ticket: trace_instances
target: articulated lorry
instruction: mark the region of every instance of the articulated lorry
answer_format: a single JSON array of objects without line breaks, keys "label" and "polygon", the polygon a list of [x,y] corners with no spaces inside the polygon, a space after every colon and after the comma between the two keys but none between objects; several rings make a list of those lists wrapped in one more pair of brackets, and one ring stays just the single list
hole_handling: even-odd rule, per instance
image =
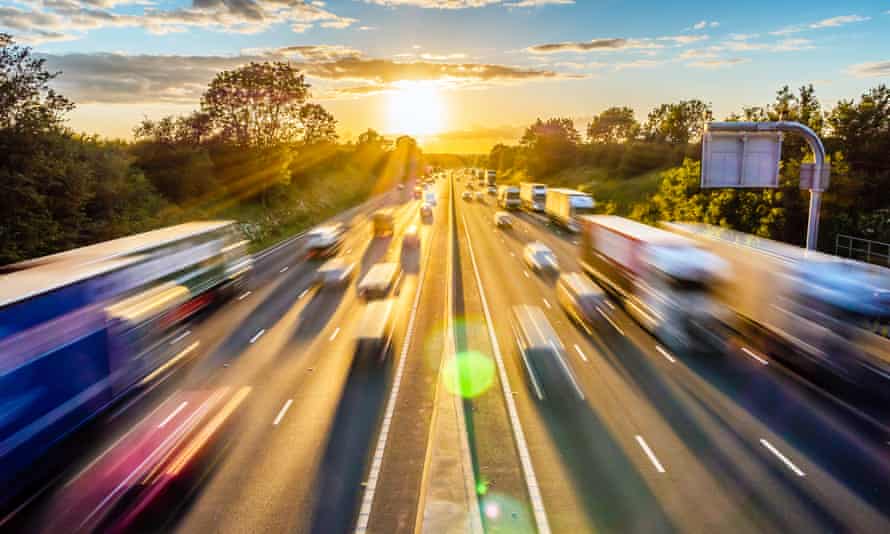
[{"label": "articulated lorry", "polygon": [[522,208],[528,211],[537,212],[543,212],[545,207],[547,188],[545,184],[529,182],[520,182],[520,198]]},{"label": "articulated lorry", "polygon": [[592,214],[595,204],[594,199],[589,195],[575,190],[560,188],[546,190],[545,212],[549,219],[556,224],[572,232],[578,232],[580,228],[577,221],[579,217]]},{"label": "articulated lorry", "polygon": [[715,314],[719,311],[715,301],[714,291],[725,272],[725,263],[691,239],[628,219],[615,216],[598,215],[580,217],[581,230],[580,261],[583,269],[607,291],[617,298],[631,316],[647,330],[666,344],[681,350],[710,347],[717,341],[714,337]]},{"label": "articulated lorry", "polygon": [[881,399],[890,400],[890,339],[882,335],[890,322],[890,269],[837,257],[750,235],[708,225],[671,223],[663,225],[672,231],[690,237],[728,263],[729,275],[718,291],[719,302],[729,313],[724,314],[726,326],[741,334],[758,349],[782,361],[811,380],[820,381],[830,380],[832,386],[850,386],[850,390],[877,395]]}]

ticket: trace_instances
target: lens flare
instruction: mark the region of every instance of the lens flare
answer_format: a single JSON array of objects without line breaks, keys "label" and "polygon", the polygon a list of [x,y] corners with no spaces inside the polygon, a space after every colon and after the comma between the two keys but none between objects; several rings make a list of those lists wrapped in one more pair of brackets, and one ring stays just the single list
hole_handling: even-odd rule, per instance
[{"label": "lens flare", "polygon": [[450,393],[466,398],[475,398],[489,390],[494,383],[495,365],[491,357],[476,351],[467,351],[449,357],[444,366],[442,376],[443,384]]}]

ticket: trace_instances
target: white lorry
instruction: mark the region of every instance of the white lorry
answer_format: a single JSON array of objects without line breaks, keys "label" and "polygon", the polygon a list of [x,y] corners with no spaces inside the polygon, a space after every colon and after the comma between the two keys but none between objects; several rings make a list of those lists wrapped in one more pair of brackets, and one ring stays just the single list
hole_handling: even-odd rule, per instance
[{"label": "white lorry", "polygon": [[582,216],[592,214],[595,204],[594,199],[589,195],[575,190],[560,188],[552,188],[547,190],[545,204],[545,213],[551,221],[571,232],[579,232],[579,226],[576,220]]},{"label": "white lorry", "polygon": [[520,205],[520,190],[518,186],[505,185],[499,187],[497,197],[498,201],[498,205],[502,208],[510,210],[519,209]]},{"label": "white lorry", "polygon": [[727,311],[724,321],[732,330],[743,334],[754,347],[781,360],[809,379],[818,382],[830,379],[831,385],[849,386],[850,390],[875,394],[885,400],[890,400],[890,339],[881,335],[890,321],[890,269],[807,250],[787,244],[708,225],[669,223],[664,227],[693,239],[728,263],[730,273],[717,295]]},{"label": "white lorry", "polygon": [[543,212],[545,207],[547,188],[545,184],[529,182],[520,182],[520,198],[522,208],[528,211],[537,212]]},{"label": "white lorry", "polygon": [[681,350],[719,346],[720,340],[713,327],[720,321],[715,315],[720,310],[713,293],[725,273],[726,265],[718,257],[702,248],[696,241],[668,231],[616,216],[598,215],[581,217],[580,222],[581,228],[580,261],[582,268],[608,292],[617,297],[629,314],[647,330],[666,344]]}]

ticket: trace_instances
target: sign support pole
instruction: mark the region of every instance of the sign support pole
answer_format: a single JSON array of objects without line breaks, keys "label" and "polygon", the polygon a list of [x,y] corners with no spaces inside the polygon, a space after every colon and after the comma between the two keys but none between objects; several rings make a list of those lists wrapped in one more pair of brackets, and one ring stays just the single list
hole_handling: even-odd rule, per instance
[{"label": "sign support pole", "polygon": [[780,132],[795,133],[804,137],[814,155],[814,160],[812,181],[809,185],[810,198],[806,242],[806,249],[815,250],[817,245],[820,207],[822,194],[828,182],[823,179],[823,174],[826,163],[826,156],[824,147],[821,140],[815,132],[804,124],[788,121],[766,122],[715,122],[709,123],[707,127],[709,131],[742,133],[740,132]]}]

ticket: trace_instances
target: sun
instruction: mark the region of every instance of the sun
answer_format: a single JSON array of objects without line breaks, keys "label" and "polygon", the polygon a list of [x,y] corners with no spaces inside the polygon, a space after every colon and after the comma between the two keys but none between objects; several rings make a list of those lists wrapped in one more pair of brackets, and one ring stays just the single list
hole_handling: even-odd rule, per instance
[{"label": "sun", "polygon": [[433,135],[440,133],[444,126],[445,117],[443,99],[441,89],[435,82],[417,81],[401,82],[396,84],[398,89],[389,95],[388,104],[388,131],[418,137]]}]

